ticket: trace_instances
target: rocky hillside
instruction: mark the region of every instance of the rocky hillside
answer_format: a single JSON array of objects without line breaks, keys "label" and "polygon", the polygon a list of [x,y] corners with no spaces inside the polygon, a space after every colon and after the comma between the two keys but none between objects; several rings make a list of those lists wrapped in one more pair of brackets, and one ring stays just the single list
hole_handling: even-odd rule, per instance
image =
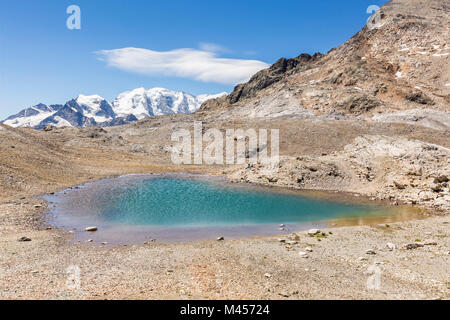
[{"label": "rocky hillside", "polygon": [[247,116],[253,118],[281,117],[286,116],[301,118],[321,117],[325,119],[340,119],[360,117],[369,118],[382,114],[384,121],[397,120],[416,122],[428,122],[428,126],[450,126],[450,118],[444,113],[450,109],[450,25],[450,2],[441,0],[392,0],[383,7],[362,30],[347,42],[324,55],[318,54],[312,55],[304,54],[292,59],[281,59],[268,69],[260,71],[247,83],[238,85],[229,96],[209,101],[202,105],[201,110],[204,114],[219,113],[223,118]]}]

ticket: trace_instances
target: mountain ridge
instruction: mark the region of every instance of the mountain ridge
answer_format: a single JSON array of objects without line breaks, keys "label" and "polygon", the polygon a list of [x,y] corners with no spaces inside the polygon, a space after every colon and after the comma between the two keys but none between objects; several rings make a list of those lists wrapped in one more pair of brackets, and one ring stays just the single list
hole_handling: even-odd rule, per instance
[{"label": "mountain ridge", "polygon": [[421,0],[391,0],[380,9],[364,28],[343,44],[330,50],[327,54],[303,54],[291,59],[281,58],[272,66],[257,73],[246,83],[237,85],[227,97],[208,101],[202,105],[199,112],[207,116],[212,115],[226,119],[245,117],[258,118],[286,116],[305,118],[350,119],[360,117],[369,119],[380,114],[388,114],[416,110],[428,110],[421,113],[420,117],[446,112],[450,103],[450,47],[448,41],[450,34],[448,26],[449,6],[444,1],[430,0],[425,6]]},{"label": "mountain ridge", "polygon": [[75,127],[98,126],[103,127],[120,125],[155,116],[182,113],[187,114],[195,112],[206,100],[226,95],[225,92],[211,95],[203,94],[197,96],[181,91],[174,91],[163,88],[156,88],[146,89],[142,87],[120,93],[111,103],[97,94],[91,95],[85,95],[81,94],[63,104],[46,105],[41,103],[23,110],[5,119],[2,123],[15,127],[28,127],[36,129],[41,129],[47,126],[71,126]]}]

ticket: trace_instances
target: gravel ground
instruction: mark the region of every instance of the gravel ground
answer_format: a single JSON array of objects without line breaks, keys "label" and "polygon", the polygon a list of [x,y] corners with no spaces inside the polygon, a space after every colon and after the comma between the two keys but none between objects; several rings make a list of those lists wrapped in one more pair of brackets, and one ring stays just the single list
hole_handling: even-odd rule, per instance
[{"label": "gravel ground", "polygon": [[[7,299],[371,299],[450,299],[450,217],[436,216],[424,219],[385,225],[342,227],[323,230],[325,237],[310,236],[306,231],[274,237],[217,241],[201,241],[193,243],[165,244],[156,243],[127,246],[106,247],[96,243],[84,243],[74,244],[68,231],[60,230],[48,230],[42,222],[43,208],[34,208],[43,200],[23,199],[17,203],[1,203],[0,270],[0,298]],[[418,248],[408,250],[403,246],[415,243]],[[392,251],[386,246],[391,242],[396,248]],[[17,241],[22,237],[28,237],[32,241]]]},{"label": "gravel ground", "polygon": [[[91,129],[68,129],[45,132],[4,128],[0,133],[2,141],[0,159],[0,298],[7,299],[298,299],[448,299],[450,286],[450,231],[448,215],[436,216],[434,210],[428,219],[371,226],[342,227],[325,230],[326,238],[309,237],[305,232],[299,232],[297,237],[284,235],[286,241],[297,241],[291,244],[280,242],[277,237],[171,244],[156,243],[111,247],[95,243],[74,243],[72,234],[67,230],[47,229],[44,223],[46,203],[34,197],[86,182],[127,173],[139,173],[185,171],[216,175],[226,175],[221,167],[176,167],[160,164],[150,154],[126,153],[128,145],[112,144],[89,138],[83,138]],[[324,148],[322,144],[329,132],[329,125],[316,123],[316,131],[322,136],[311,151],[303,150],[302,153],[312,156]],[[416,130],[417,137],[425,140],[432,135]],[[409,243],[418,248],[409,250],[402,248]],[[342,144],[350,144],[354,137],[343,139]],[[291,146],[292,150],[307,144],[299,143]],[[382,184],[375,181],[372,188],[382,188]],[[389,242],[397,248],[391,251],[386,247]],[[400,195],[403,190],[392,190],[393,195]],[[17,241],[22,237],[28,237],[32,241]],[[156,140],[155,145],[166,145]],[[368,250],[373,250],[375,254],[367,254]],[[317,177],[317,183],[325,181]]]}]

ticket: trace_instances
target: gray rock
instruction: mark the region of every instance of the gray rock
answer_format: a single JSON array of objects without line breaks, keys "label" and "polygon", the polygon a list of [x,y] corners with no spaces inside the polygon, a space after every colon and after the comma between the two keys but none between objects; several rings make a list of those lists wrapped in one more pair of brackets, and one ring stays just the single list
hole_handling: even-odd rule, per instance
[{"label": "gray rock", "polygon": [[412,244],[408,244],[404,246],[407,250],[413,250],[424,246],[423,244],[419,243],[410,243]]},{"label": "gray rock", "polygon": [[219,237],[218,236],[217,241],[224,241],[225,240],[224,237]]},{"label": "gray rock", "polygon": [[310,229],[308,232],[309,235],[313,235],[320,234],[321,232],[321,230],[317,229]]},{"label": "gray rock", "polygon": [[26,237],[22,237],[17,240],[20,242],[28,242],[32,241],[31,238]]},{"label": "gray rock", "polygon": [[370,249],[366,251],[366,254],[371,255],[376,255],[376,252],[374,250]]},{"label": "gray rock", "polygon": [[87,232],[95,232],[99,229],[98,228],[94,226],[92,227],[88,227],[84,230]]}]

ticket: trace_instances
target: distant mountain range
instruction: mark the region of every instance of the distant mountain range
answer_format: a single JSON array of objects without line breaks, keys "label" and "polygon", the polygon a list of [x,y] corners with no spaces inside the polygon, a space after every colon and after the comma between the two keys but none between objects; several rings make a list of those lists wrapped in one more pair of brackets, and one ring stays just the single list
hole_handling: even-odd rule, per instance
[{"label": "distant mountain range", "polygon": [[41,129],[50,125],[59,127],[66,126],[92,126],[96,125],[102,127],[120,125],[139,120],[148,117],[162,115],[182,113],[187,114],[197,111],[205,101],[226,95],[228,93],[224,93],[213,95],[203,95],[195,96],[182,92],[173,91],[162,88],[156,88],[150,89],[138,88],[131,91],[123,92],[111,103],[100,96],[96,95],[84,96],[86,95],[80,95],[75,99],[69,101],[63,105],[51,105],[39,104],[23,110],[16,114],[9,117],[2,122],[5,124],[14,127],[28,127],[37,129]]}]

